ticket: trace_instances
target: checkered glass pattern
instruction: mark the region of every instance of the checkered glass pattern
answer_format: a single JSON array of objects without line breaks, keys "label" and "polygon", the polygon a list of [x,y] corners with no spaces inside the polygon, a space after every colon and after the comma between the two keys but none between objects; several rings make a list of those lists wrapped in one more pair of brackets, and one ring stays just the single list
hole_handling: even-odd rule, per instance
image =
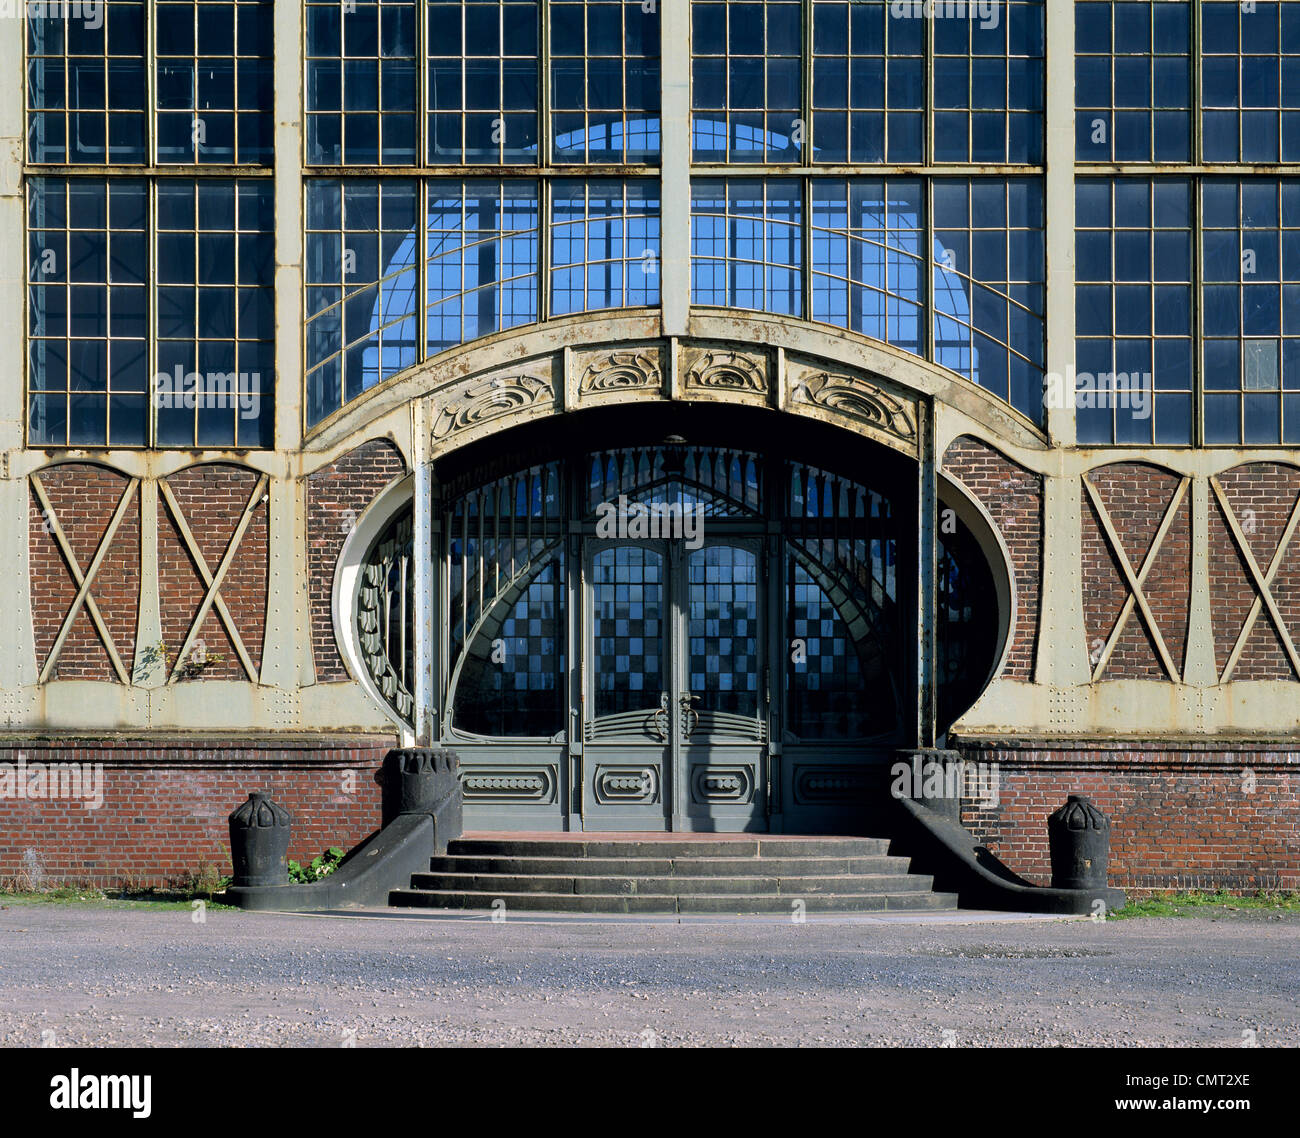
[{"label": "checkered glass pattern", "polygon": [[731,545],[713,545],[690,552],[687,569],[688,672],[690,692],[701,696],[700,707],[749,716],[757,715],[759,665],[758,570],[756,554],[748,549]]},{"label": "checkered glass pattern", "polygon": [[657,706],[661,693],[667,688],[664,666],[663,643],[665,607],[665,570],[663,554],[654,549],[621,546],[600,551],[593,559],[593,623],[595,695],[595,716],[607,715]]}]

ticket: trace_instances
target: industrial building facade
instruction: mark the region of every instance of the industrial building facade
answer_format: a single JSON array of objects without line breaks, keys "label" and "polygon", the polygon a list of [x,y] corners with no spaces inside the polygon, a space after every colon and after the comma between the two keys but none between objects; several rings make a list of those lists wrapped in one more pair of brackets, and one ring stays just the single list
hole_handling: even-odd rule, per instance
[{"label": "industrial building facade", "polygon": [[225,818],[250,789],[267,788],[295,817],[295,857],[354,843],[378,825],[378,761],[395,743],[453,747],[461,756],[466,825],[475,830],[881,832],[900,753],[956,748],[968,761],[962,821],[1018,873],[1047,876],[1046,816],[1070,793],[1087,793],[1113,819],[1113,885],[1300,888],[1300,282],[1300,4],[1199,1],[898,3],[885,0],[220,0],[33,4],[1,25],[0,123],[0,532],[0,877],[155,882],[226,863]]}]

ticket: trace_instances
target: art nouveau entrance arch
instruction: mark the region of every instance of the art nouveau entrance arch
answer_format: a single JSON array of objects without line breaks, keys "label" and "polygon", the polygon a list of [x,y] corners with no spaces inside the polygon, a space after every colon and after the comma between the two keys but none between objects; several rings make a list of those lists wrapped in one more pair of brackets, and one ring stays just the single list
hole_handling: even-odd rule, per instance
[{"label": "art nouveau entrance arch", "polygon": [[[1019,446],[1042,446],[1036,431],[1005,405],[932,365],[859,337],[765,317],[700,316],[681,337],[659,336],[656,315],[633,312],[561,321],[445,354],[434,367],[390,381],[322,425],[312,442],[325,448],[408,414],[414,476],[358,528],[336,590],[336,618],[371,687],[422,742],[454,742],[467,760],[466,803],[484,825],[714,829],[817,828],[815,817],[842,828],[864,790],[860,764],[904,746],[932,747],[945,726],[937,704],[944,658],[935,639],[960,605],[954,590],[976,583],[982,603],[975,695],[992,676],[1007,638],[1015,594],[996,532],[954,485],[941,490],[957,521],[940,534],[937,449],[943,430],[1011,435]],[[896,726],[808,750],[799,767],[788,653],[798,590],[815,591],[842,629],[876,619],[892,628],[886,670],[902,694]],[[554,661],[570,714],[541,735],[494,734],[466,712],[468,670],[481,664],[516,605],[521,619],[547,610],[544,597],[528,611],[530,588],[554,599]],[[611,541],[596,532],[591,507],[610,492],[649,503],[667,496],[715,515],[709,542],[690,552],[679,540]],[[881,595],[857,606],[835,577],[865,550],[866,567],[853,570]],[[397,604],[410,641],[397,652],[378,648]],[[644,696],[616,689],[632,658]],[[756,693],[749,702],[707,691],[709,682]],[[630,618],[636,651],[610,648]],[[647,602],[643,611],[617,607],[630,591]],[[721,625],[728,635],[706,645],[702,629]],[[408,521],[390,511],[410,492]],[[731,600],[717,601],[719,579],[727,580]],[[709,680],[701,660],[726,674]],[[530,526],[526,549],[514,538]]]}]

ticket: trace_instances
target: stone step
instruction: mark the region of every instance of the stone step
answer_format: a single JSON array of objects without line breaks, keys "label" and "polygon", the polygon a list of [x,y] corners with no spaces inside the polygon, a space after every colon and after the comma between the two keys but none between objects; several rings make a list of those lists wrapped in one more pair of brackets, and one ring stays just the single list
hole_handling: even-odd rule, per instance
[{"label": "stone step", "polygon": [[492,897],[517,893],[544,893],[548,894],[694,896],[710,893],[720,895],[769,895],[787,897],[823,894],[875,894],[928,892],[932,887],[932,878],[921,875],[856,874],[833,876],[751,876],[729,877],[612,876],[580,875],[575,876],[453,873],[431,873],[413,874],[412,889],[485,894]]},{"label": "stone step", "polygon": [[812,894],[802,898],[766,895],[706,894],[680,896],[640,894],[619,895],[556,893],[511,893],[489,899],[486,895],[456,891],[407,889],[392,892],[389,905],[491,912],[493,900],[504,901],[505,911],[613,914],[791,914],[796,900],[802,901],[802,912],[817,913],[891,912],[896,911],[942,911],[956,909],[956,894],[930,892],[830,894]]},{"label": "stone step", "polygon": [[537,857],[673,858],[693,856],[712,857],[822,857],[882,856],[888,853],[889,839],[845,837],[799,838],[728,836],[704,839],[674,838],[647,840],[622,840],[569,838],[541,839],[482,838],[456,839],[449,844],[448,853],[481,856]]},{"label": "stone step", "polygon": [[691,877],[724,876],[729,877],[818,876],[854,874],[906,873],[910,863],[908,858],[885,855],[847,858],[745,857],[560,857],[453,854],[431,858],[429,870],[435,873],[503,874],[564,876]]}]

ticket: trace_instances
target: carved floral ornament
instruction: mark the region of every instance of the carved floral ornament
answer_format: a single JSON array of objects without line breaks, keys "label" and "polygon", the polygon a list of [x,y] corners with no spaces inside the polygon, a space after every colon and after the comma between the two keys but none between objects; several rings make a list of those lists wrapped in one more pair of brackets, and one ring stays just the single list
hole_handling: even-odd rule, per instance
[{"label": "carved floral ornament", "polygon": [[579,394],[597,394],[607,392],[661,388],[662,376],[657,350],[650,349],[634,350],[607,352],[592,358],[583,371],[578,386]]},{"label": "carved floral ornament", "polygon": [[686,373],[685,386],[689,389],[762,393],[767,390],[766,367],[766,358],[732,351],[709,350],[698,355],[692,362]]},{"label": "carved floral ornament", "polygon": [[[660,398],[665,394],[664,352],[678,351],[682,393],[748,402],[770,396],[774,380],[768,353],[723,347],[675,345],[640,345],[569,354],[570,377],[565,386],[578,398],[623,394]],[[529,361],[518,374],[501,373],[464,382],[433,398],[431,438],[436,449],[442,449],[450,437],[487,426],[558,410],[561,358],[554,355]],[[847,428],[883,434],[914,452],[918,440],[916,400],[891,391],[866,376],[819,369],[811,362],[787,371],[788,408],[840,421]]]},{"label": "carved floral ornament", "polygon": [[496,376],[473,383],[464,389],[459,396],[438,408],[432,430],[433,440],[441,440],[449,436],[554,400],[554,387],[550,380],[527,374],[511,376]]},{"label": "carved floral ornament", "polygon": [[824,371],[803,377],[792,384],[792,401],[810,403],[888,433],[914,446],[917,438],[915,404],[904,401],[864,378],[845,375],[834,375]]}]

